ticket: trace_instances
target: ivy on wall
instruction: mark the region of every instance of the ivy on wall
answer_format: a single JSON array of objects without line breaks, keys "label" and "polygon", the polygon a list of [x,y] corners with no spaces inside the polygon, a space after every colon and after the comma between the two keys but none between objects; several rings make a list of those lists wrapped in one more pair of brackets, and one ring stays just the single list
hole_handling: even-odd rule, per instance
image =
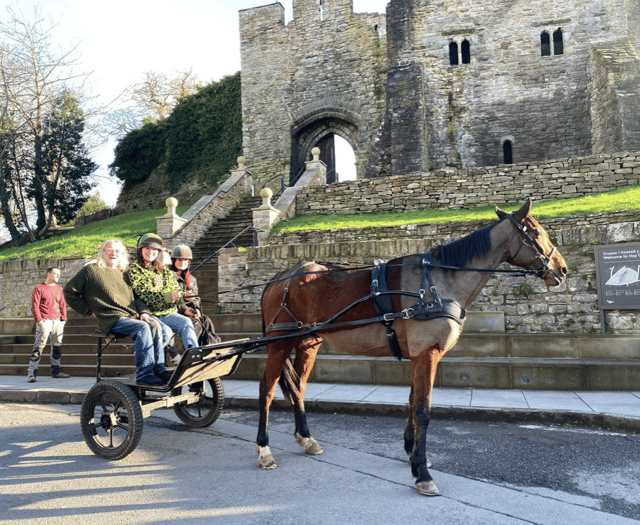
[{"label": "ivy on wall", "polygon": [[126,135],[115,148],[115,160],[110,166],[116,176],[128,186],[143,182],[157,169],[163,170],[168,177],[171,190],[175,190],[186,180],[197,179],[210,185],[214,185],[235,166],[237,158],[242,152],[241,84],[239,72],[202,88],[199,92],[181,100],[167,119],[154,123],[148,123]]}]

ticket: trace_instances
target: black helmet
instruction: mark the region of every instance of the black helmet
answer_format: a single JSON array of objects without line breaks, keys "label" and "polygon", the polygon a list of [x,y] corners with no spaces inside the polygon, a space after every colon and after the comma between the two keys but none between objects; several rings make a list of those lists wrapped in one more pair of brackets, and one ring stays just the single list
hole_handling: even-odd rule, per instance
[{"label": "black helmet", "polygon": [[187,259],[191,260],[193,258],[191,249],[186,245],[178,245],[173,248],[171,255],[171,259]]}]

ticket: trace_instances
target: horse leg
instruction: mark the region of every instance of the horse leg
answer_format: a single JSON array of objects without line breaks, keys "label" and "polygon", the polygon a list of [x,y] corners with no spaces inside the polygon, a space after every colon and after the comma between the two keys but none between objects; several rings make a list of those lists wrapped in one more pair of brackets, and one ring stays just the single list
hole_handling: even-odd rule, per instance
[{"label": "horse leg", "polygon": [[281,386],[291,405],[294,417],[296,442],[310,455],[318,455],[324,452],[316,441],[311,437],[307,422],[304,404],[304,394],[309,376],[312,370],[321,340],[317,337],[305,341],[296,347],[296,354],[294,366],[287,360],[281,379]]},{"label": "horse leg", "polygon": [[[410,410],[407,418],[407,422],[404,433],[404,448],[407,455],[411,456],[413,450],[414,444],[414,423],[413,414],[411,410]],[[409,402],[409,406],[413,406],[413,386],[410,391]],[[432,468],[432,463],[427,457],[426,463],[428,468]]]},{"label": "horse leg", "polygon": [[275,394],[276,385],[283,369],[288,361],[288,357],[293,349],[282,346],[278,346],[275,342],[273,346],[269,346],[266,369],[260,384],[259,393],[259,423],[257,439],[256,441],[259,458],[259,466],[263,469],[273,469],[278,466],[273,457],[269,447],[268,426],[269,410]]},{"label": "horse leg", "polygon": [[[409,455],[411,455],[414,447],[414,424],[413,413],[410,409],[407,419],[407,421],[404,433],[404,446],[405,452]],[[413,400],[413,396],[414,394],[412,385],[410,392],[409,401],[409,406],[411,407],[414,405]]]},{"label": "horse leg", "polygon": [[428,425],[430,421],[431,397],[437,365],[441,356],[439,349],[432,347],[412,360],[412,395],[410,409],[413,426],[413,432],[414,440],[410,458],[412,473],[416,478],[416,487],[421,494],[429,496],[438,496],[439,492],[428,470],[426,454],[426,441]]}]

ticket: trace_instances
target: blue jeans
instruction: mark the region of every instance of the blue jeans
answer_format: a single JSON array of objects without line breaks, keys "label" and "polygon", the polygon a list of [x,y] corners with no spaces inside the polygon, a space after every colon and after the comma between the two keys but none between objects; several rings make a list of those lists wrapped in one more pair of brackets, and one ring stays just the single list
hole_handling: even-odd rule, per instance
[{"label": "blue jeans", "polygon": [[[160,321],[163,334],[163,345],[167,344],[172,335],[171,330],[180,336],[184,349],[199,347],[197,337],[192,321],[187,317],[176,312],[174,312],[166,315],[153,318]],[[166,329],[167,326],[169,330]]]},{"label": "blue jeans", "polygon": [[144,321],[127,318],[122,318],[114,324],[110,331],[128,336],[134,341],[134,352],[136,368],[136,372],[135,376],[136,382],[149,385],[163,385],[167,382],[162,379],[162,375],[167,373],[164,364],[163,339],[160,324],[156,323],[150,324]]}]

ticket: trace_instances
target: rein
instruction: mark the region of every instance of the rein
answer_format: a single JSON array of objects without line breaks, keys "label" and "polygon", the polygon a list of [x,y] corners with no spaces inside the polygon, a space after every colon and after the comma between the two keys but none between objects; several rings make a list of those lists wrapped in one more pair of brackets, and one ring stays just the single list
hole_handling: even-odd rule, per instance
[{"label": "rein", "polygon": [[[462,325],[467,313],[456,301],[449,299],[441,300],[431,275],[432,269],[440,269],[448,271],[459,271],[508,274],[512,276],[526,276],[531,275],[542,277],[548,273],[555,274],[550,265],[551,258],[556,251],[555,245],[548,256],[528,232],[527,227],[522,225],[514,218],[513,213],[506,216],[524,238],[523,244],[533,248],[542,265],[539,269],[506,270],[452,266],[435,263],[431,252],[420,254],[420,262],[389,265],[381,261],[376,261],[374,265],[350,268],[346,267],[306,272],[299,272],[264,283],[265,287],[280,281],[287,281],[280,307],[273,318],[275,320],[282,311],[286,311],[292,321],[283,323],[271,323],[265,330],[265,334],[276,331],[300,331],[290,336],[302,336],[326,329],[337,329],[381,322],[386,328],[388,341],[393,354],[399,360],[403,359],[396,334],[391,325],[397,319],[408,319],[427,320],[445,317],[453,320]],[[371,284],[369,293],[355,300],[349,305],[323,322],[306,324],[299,321],[289,309],[286,304],[290,284],[294,277],[331,272],[363,269],[371,269]],[[419,293],[403,290],[388,290],[386,284],[386,272],[388,267],[419,266],[423,267]],[[378,315],[370,318],[339,323],[334,322],[350,310],[368,300],[372,300]],[[398,312],[393,311],[390,298],[395,295],[402,295],[418,299],[417,304]],[[427,284],[433,297],[433,302],[424,302]],[[259,284],[243,288],[255,288]]]}]

